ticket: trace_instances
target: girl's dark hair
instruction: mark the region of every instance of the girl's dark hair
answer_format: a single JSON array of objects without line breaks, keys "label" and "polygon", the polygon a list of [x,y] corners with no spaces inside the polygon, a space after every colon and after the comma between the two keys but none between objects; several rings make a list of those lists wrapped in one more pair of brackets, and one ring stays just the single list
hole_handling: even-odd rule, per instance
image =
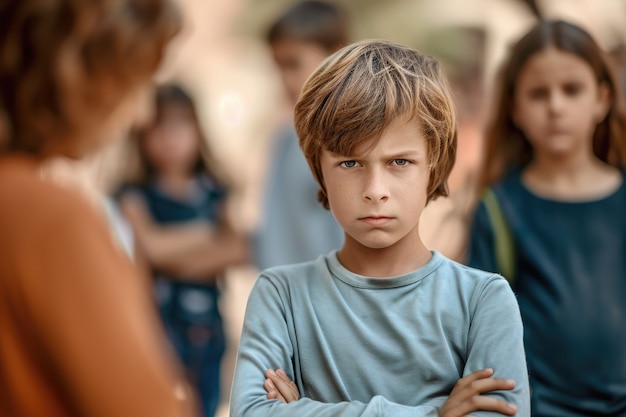
[{"label": "girl's dark hair", "polygon": [[267,34],[267,41],[271,44],[282,39],[292,39],[314,43],[329,51],[334,51],[347,44],[349,40],[347,15],[343,9],[333,3],[316,0],[306,0],[297,3],[286,10],[270,27]]},{"label": "girl's dark hair", "polygon": [[503,66],[499,75],[499,86],[494,104],[495,113],[486,133],[485,159],[481,176],[481,186],[485,187],[499,180],[509,168],[516,166],[524,166],[532,159],[533,151],[529,142],[521,130],[517,128],[511,117],[517,80],[522,69],[529,59],[537,53],[549,48],[574,54],[586,62],[591,68],[598,83],[606,85],[610,93],[610,108],[604,120],[596,127],[593,138],[593,151],[599,159],[615,166],[626,166],[626,114],[624,110],[624,99],[609,60],[605,53],[585,30],[571,23],[560,20],[543,20],[536,25],[513,46],[508,59]]},{"label": "girl's dark hair", "polygon": [[160,84],[155,88],[153,103],[153,116],[149,122],[137,128],[133,132],[133,136],[137,143],[139,163],[138,182],[143,182],[154,176],[156,172],[154,167],[147,157],[144,151],[144,143],[151,129],[160,123],[173,108],[181,109],[187,113],[190,119],[195,125],[197,130],[200,143],[200,151],[197,160],[192,169],[192,174],[199,174],[204,173],[215,179],[214,173],[210,168],[209,162],[213,162],[213,155],[211,154],[199,120],[194,100],[184,87],[175,83]]}]

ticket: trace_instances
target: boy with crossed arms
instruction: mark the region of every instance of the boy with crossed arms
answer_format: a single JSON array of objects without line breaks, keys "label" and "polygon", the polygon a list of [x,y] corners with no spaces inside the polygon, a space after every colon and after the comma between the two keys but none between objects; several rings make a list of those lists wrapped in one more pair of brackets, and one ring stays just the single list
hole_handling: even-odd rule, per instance
[{"label": "boy with crossed arms", "polygon": [[446,180],[454,162],[457,136],[454,108],[446,78],[439,62],[410,48],[384,41],[368,40],[349,45],[329,57],[307,81],[295,110],[295,124],[303,151],[320,187],[319,200],[335,217],[345,232],[344,246],[311,262],[270,268],[261,273],[249,297],[238,354],[231,400],[231,417],[410,416],[482,416],[505,415],[529,416],[529,387],[522,337],[523,330],[517,302],[506,280],[500,276],[457,264],[423,245],[418,229],[421,211],[430,200],[447,194]]}]

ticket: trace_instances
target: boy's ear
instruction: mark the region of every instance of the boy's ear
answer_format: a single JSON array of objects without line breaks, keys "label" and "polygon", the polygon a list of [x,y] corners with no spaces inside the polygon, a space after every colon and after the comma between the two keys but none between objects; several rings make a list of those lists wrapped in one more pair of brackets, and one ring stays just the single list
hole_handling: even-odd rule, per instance
[{"label": "boy's ear", "polygon": [[604,120],[610,109],[612,102],[612,96],[611,91],[609,87],[606,82],[602,82],[599,86],[598,93],[598,100],[596,105],[596,109],[594,113],[594,119],[596,124],[600,123]]}]

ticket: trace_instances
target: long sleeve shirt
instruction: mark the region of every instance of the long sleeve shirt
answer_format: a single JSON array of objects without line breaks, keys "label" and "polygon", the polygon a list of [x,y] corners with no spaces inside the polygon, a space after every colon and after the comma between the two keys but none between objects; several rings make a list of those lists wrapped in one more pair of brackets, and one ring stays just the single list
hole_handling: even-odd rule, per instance
[{"label": "long sleeve shirt", "polygon": [[[304,417],[437,416],[458,379],[480,369],[493,368],[496,376],[516,380],[516,389],[486,394],[518,405],[518,416],[529,416],[529,389],[522,337],[523,333],[519,309],[509,285],[501,276],[466,267],[449,260],[436,251],[425,266],[405,275],[389,278],[369,278],[354,274],[342,266],[334,252],[312,262],[268,269],[259,276],[249,296],[239,348],[231,398],[231,417],[292,416]],[[263,382],[267,368],[282,368],[297,384],[302,399],[288,404],[266,398]],[[499,415],[491,412],[475,412],[476,416]]]}]

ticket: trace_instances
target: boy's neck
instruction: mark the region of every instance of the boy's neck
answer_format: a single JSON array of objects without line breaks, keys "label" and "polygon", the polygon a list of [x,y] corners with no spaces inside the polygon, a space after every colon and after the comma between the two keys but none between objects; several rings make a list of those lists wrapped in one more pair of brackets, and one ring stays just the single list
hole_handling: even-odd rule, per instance
[{"label": "boy's neck", "polygon": [[347,237],[346,242],[342,248],[338,253],[338,259],[345,268],[354,273],[360,275],[373,278],[389,278],[409,273],[418,269],[430,261],[432,254],[423,244],[420,240],[418,244],[407,245],[400,242],[390,247],[378,249],[366,247]]}]

